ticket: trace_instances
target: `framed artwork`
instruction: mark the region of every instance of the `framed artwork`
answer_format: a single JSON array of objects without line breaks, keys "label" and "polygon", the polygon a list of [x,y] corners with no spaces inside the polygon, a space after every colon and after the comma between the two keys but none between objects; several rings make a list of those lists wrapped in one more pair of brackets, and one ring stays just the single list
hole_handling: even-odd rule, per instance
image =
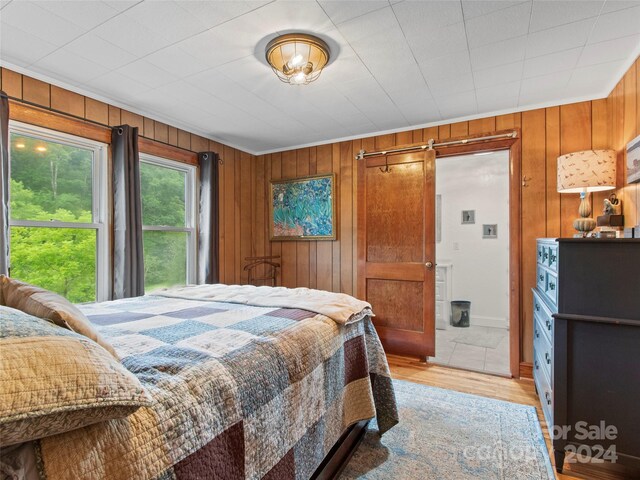
[{"label": "framed artwork", "polygon": [[335,187],[336,179],[335,174],[321,174],[292,179],[274,180],[270,183],[269,225],[270,231],[270,240],[274,241],[289,240],[336,240]]},{"label": "framed artwork", "polygon": [[483,238],[486,239],[496,239],[497,237],[497,224],[483,224]]},{"label": "framed artwork", "polygon": [[475,224],[475,210],[463,210],[462,212],[461,223],[464,224]]},{"label": "framed artwork", "polygon": [[627,178],[627,183],[635,183],[640,181],[640,135],[627,144],[626,156]]}]

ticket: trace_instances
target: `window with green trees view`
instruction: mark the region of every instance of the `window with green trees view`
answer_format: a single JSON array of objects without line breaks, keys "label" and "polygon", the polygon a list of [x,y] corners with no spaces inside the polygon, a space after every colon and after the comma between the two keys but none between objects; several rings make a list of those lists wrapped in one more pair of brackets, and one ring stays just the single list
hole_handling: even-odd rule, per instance
[{"label": "window with green trees view", "polygon": [[29,127],[12,126],[10,136],[10,249],[11,275],[16,278],[60,293],[73,302],[87,302],[105,298],[106,281],[98,273],[106,260],[106,248],[103,188],[106,146],[66,135],[48,132]]},{"label": "window with green trees view", "polygon": [[142,204],[144,262],[145,278],[145,291],[150,292],[158,288],[194,282],[195,278],[195,186],[195,167],[145,155],[141,155],[140,171]]},{"label": "window with green trees view", "polygon": [[[10,128],[10,276],[59,293],[75,303],[107,300],[109,296],[109,235],[107,225],[106,191],[112,185],[107,176],[106,145],[72,136],[12,122]],[[143,226],[143,244],[146,291],[195,281],[196,234],[195,229],[195,167],[159,158],[141,154],[140,170]]]}]

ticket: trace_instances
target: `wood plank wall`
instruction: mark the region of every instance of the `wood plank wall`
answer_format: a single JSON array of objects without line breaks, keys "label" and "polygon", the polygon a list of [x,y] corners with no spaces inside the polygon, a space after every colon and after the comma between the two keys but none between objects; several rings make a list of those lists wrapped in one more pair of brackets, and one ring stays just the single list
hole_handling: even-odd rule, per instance
[{"label": "wood plank wall", "polygon": [[[522,362],[532,362],[532,288],[535,284],[535,239],[539,237],[573,236],[572,221],[578,215],[579,195],[559,195],[556,190],[556,160],[558,155],[584,149],[615,148],[620,152],[618,182],[623,200],[627,225],[636,225],[640,219],[638,212],[640,185],[624,186],[622,147],[637,134],[640,123],[639,64],[638,59],[608,98],[456,123],[265,155],[257,156],[252,181],[252,232],[242,231],[242,236],[251,234],[252,255],[281,255],[282,271],[279,283],[287,287],[302,286],[355,294],[357,281],[356,270],[356,164],[353,156],[362,148],[372,151],[426,141],[431,138],[441,141],[449,138],[519,127],[522,133],[522,175],[526,177],[526,186],[522,186],[521,230],[522,254],[521,311],[522,333]],[[335,171],[338,178],[338,237],[337,241],[270,242],[268,228],[268,204],[269,180]],[[593,197],[594,216],[600,213],[605,193]]]},{"label": "wood plank wall", "polygon": [[625,74],[608,97],[610,113],[610,147],[618,152],[617,184],[622,187],[618,190],[618,195],[622,200],[626,226],[634,226],[640,224],[640,183],[626,185],[626,162],[625,153],[627,143],[640,134],[640,57],[635,63]]},{"label": "wood plank wall", "polygon": [[[535,239],[539,237],[568,236],[573,234],[572,220],[577,217],[578,195],[559,195],[556,191],[556,159],[559,154],[590,148],[614,148],[619,152],[618,193],[623,200],[626,224],[630,226],[640,223],[640,184],[625,185],[624,150],[625,144],[640,133],[640,60],[635,61],[608,98],[486,118],[258,156],[254,156],[162,123],[3,69],[0,78],[0,87],[12,97],[104,125],[127,123],[138,127],[145,137],[192,151],[210,149],[219,153],[225,162],[220,171],[220,280],[225,283],[246,283],[247,276],[243,269],[245,257],[255,255],[280,255],[282,266],[278,284],[290,287],[301,286],[355,294],[357,282],[356,253],[356,168],[354,154],[362,148],[369,151],[422,142],[432,138],[439,140],[518,127],[522,130],[522,175],[528,179],[522,188],[521,235],[523,257],[521,290],[522,358],[524,362],[532,362],[531,290],[535,279]],[[338,241],[269,242],[268,203],[269,180],[328,172],[336,172],[338,179]],[[594,215],[600,212],[606,193],[593,196]]]},{"label": "wood plank wall", "polygon": [[252,199],[250,194],[255,163],[252,155],[172,126],[61,88],[15,72],[2,67],[0,71],[0,88],[13,99],[58,113],[62,116],[88,121],[92,124],[108,127],[124,124],[138,127],[140,136],[155,142],[160,146],[165,144],[190,152],[213,151],[219,154],[225,163],[220,168],[220,263],[221,281],[227,283],[240,283],[242,278],[242,260],[251,250],[252,229],[251,225]]}]

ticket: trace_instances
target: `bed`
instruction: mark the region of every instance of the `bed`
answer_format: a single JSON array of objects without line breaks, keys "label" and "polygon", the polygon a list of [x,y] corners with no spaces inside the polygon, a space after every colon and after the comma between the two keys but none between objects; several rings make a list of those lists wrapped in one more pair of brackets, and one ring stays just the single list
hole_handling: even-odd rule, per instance
[{"label": "bed", "polygon": [[123,366],[138,378],[151,398],[151,404],[124,418],[101,422],[24,445],[34,452],[41,478],[57,479],[257,479],[310,479],[339,439],[354,425],[375,417],[381,435],[399,421],[385,354],[371,321],[370,306],[349,296],[313,290],[244,286],[204,285],[169,289],[142,297],[85,305],[79,307],[115,349]]}]

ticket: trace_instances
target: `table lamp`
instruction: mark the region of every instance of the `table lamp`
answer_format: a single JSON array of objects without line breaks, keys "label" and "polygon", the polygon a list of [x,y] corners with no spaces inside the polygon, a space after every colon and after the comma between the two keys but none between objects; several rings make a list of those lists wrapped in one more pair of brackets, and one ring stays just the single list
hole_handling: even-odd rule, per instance
[{"label": "table lamp", "polygon": [[612,150],[586,150],[559,156],[557,160],[557,192],[562,193],[580,193],[581,202],[579,208],[580,218],[575,219],[573,223],[574,228],[584,237],[596,227],[596,221],[590,217],[592,212],[591,205],[586,193],[615,189],[616,185],[616,153]]}]

